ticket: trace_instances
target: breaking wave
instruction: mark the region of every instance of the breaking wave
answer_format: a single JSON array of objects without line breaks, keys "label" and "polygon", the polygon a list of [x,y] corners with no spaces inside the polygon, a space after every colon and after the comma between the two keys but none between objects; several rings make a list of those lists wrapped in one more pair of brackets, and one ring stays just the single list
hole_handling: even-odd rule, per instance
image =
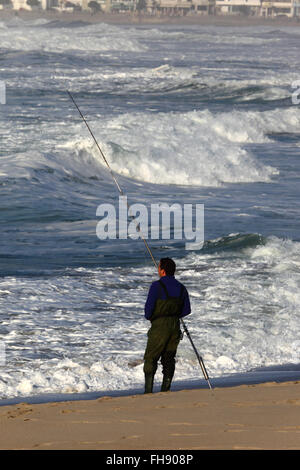
[{"label": "breaking wave", "polygon": [[[105,123],[102,127],[95,125],[98,135],[101,135],[101,144],[114,171],[126,177],[151,183],[208,186],[218,186],[228,183],[255,182],[260,181],[268,182],[279,172],[273,167],[265,165],[251,154],[249,144],[271,142],[267,134],[287,131],[296,132],[300,123],[300,112],[296,108],[283,111],[276,110],[262,113],[234,111],[230,113],[213,114],[209,110],[179,114],[178,113],[140,114],[122,115]],[[64,145],[85,160],[87,155],[93,154],[96,161],[101,162],[101,156],[88,138],[68,142]]]}]

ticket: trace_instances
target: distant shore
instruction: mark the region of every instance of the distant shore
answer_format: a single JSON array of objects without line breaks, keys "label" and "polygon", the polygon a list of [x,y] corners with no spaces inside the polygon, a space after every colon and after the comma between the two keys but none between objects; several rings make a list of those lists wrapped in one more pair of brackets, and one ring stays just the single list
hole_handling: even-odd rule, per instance
[{"label": "distant shore", "polygon": [[300,27],[300,19],[292,18],[271,18],[223,15],[200,15],[176,16],[152,16],[142,15],[139,17],[133,14],[109,14],[101,13],[93,14],[86,12],[74,12],[76,13],[49,11],[14,11],[4,10],[0,12],[0,21],[10,20],[13,18],[18,17],[25,21],[35,20],[41,18],[51,21],[76,22],[81,21],[87,23],[101,23],[125,25],[201,25],[236,26],[255,26],[259,25],[270,26],[287,26]]}]

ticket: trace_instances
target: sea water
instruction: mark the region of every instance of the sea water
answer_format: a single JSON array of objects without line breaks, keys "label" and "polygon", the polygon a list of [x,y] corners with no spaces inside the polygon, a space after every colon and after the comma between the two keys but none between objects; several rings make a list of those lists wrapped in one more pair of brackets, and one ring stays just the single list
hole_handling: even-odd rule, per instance
[{"label": "sea water", "polygon": [[[96,235],[98,205],[103,203],[118,204],[118,192],[97,148],[67,93],[71,91],[87,120],[130,203],[205,204],[205,240],[203,248],[197,251],[185,251],[185,240],[148,240],[155,258],[170,256],[177,260],[177,278],[187,286],[193,313],[184,320],[212,378],[268,367],[279,367],[299,363],[300,269],[300,106],[292,102],[293,85],[299,78],[299,28],[270,26],[242,27],[188,26],[120,26],[41,20],[27,22],[15,19],[0,23],[0,80],[6,84],[6,104],[0,105],[0,174],[1,208],[0,281],[0,340],[5,356],[0,365],[0,398],[9,398],[50,394],[143,389],[143,357],[149,324],[144,318],[144,304],[151,282],[157,279],[157,273],[142,240],[99,240]],[[179,380],[192,381],[202,376],[199,365],[188,338],[184,338],[178,349],[175,383]],[[156,377],[157,384],[161,379],[160,368]]]}]

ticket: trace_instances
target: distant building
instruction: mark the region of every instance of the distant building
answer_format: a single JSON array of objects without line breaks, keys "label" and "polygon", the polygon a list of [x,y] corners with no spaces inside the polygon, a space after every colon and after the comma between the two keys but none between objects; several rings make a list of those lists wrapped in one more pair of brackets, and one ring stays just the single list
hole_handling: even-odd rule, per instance
[{"label": "distant building", "polygon": [[183,16],[185,15],[191,10],[192,2],[188,0],[159,0],[156,2],[155,9],[160,12],[159,13],[163,15],[174,16]]},{"label": "distant building", "polygon": [[281,16],[293,17],[294,15],[294,4],[295,3],[290,0],[283,0],[279,1],[270,1],[272,2],[264,1],[262,2],[261,11],[261,15],[267,17],[275,17],[280,15]]},{"label": "distant building", "polygon": [[300,17],[300,0],[296,1],[295,1],[293,5],[294,10],[293,12],[293,16],[297,16]]},{"label": "distant building", "polygon": [[268,1],[258,0],[216,0],[216,10],[217,14],[234,15],[238,15],[242,14],[250,16],[256,15],[254,16],[272,17],[283,16],[290,17],[299,16],[300,12],[300,0],[297,0],[298,4],[293,0]]},{"label": "distant building", "polygon": [[[124,13],[136,10],[137,0],[106,0],[111,2],[111,7],[110,11],[115,12],[122,12]],[[148,0],[147,4],[148,3],[151,3],[151,0],[150,1]]]},{"label": "distant building", "polygon": [[[214,14],[221,15],[236,15],[259,16],[275,18],[279,16],[294,17],[300,17],[300,0],[279,0],[275,1],[253,0],[146,0],[147,6],[143,13],[150,15],[165,16],[206,15]],[[54,9],[61,11],[71,11],[76,10],[91,11],[88,5],[91,0],[40,0],[40,6],[43,10]],[[138,0],[96,0],[104,13],[123,13],[136,11],[136,8]],[[31,10],[32,8],[28,5],[26,0],[11,0],[12,4],[11,7],[15,10]]]},{"label": "distant building", "polygon": [[153,13],[161,15],[176,16],[183,16],[189,14],[213,14],[215,10],[215,0],[148,0],[147,5],[147,10]]},{"label": "distant building", "polygon": [[218,14],[234,15],[243,14],[249,16],[260,16],[261,10],[261,0],[216,0],[216,10]]},{"label": "distant building", "polygon": [[12,2],[12,6],[13,10],[21,10],[19,9],[27,10],[31,10],[32,8],[27,4],[26,0],[11,0]]},{"label": "distant building", "polygon": [[147,10],[153,14],[173,16],[192,14],[207,14],[230,15],[260,16],[269,17],[283,16],[290,17],[300,16],[300,0],[281,0],[275,1],[253,0],[147,0]]},{"label": "distant building", "polygon": [[214,14],[215,12],[215,0],[192,0],[192,11],[193,11],[198,14]]}]

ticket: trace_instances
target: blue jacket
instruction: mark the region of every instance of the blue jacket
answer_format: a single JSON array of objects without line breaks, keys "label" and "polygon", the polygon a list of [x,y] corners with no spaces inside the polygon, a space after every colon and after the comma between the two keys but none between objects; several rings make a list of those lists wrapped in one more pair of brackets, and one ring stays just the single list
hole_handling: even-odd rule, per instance
[{"label": "blue jacket", "polygon": [[[158,280],[151,284],[148,295],[147,300],[145,304],[145,318],[150,320],[155,308],[156,300],[159,298],[166,299],[166,294],[162,290]],[[182,284],[176,280],[174,276],[164,276],[159,279],[165,284],[167,289],[169,296],[174,297],[180,297],[181,288]],[[182,313],[179,318],[181,318],[191,313],[191,310],[189,296],[186,288],[183,285],[183,304]]]}]

